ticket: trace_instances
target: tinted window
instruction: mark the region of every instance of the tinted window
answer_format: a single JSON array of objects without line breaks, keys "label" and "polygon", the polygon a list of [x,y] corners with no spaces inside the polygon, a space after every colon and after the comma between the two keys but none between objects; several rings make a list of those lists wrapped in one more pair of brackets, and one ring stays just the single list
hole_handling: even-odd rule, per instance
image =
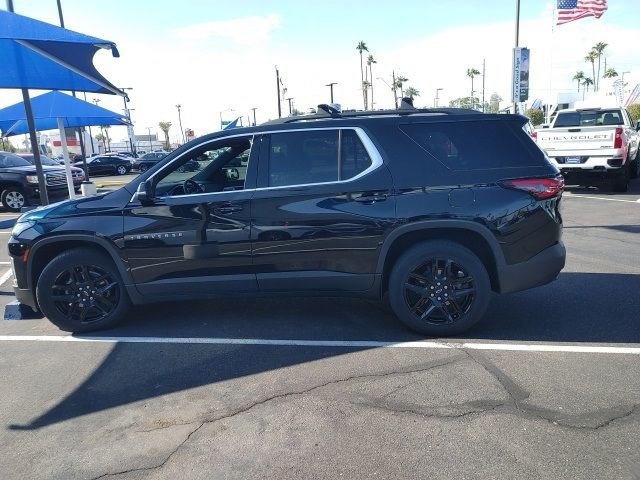
[{"label": "tinted window", "polygon": [[9,153],[0,154],[0,162],[3,167],[15,167],[30,166],[31,164],[26,160],[16,155]]},{"label": "tinted window", "polygon": [[424,150],[437,159],[447,167],[454,170],[466,170],[534,165],[538,163],[523,142],[525,140],[531,141],[521,128],[513,129],[505,122],[499,121],[480,121],[478,122],[454,122],[411,124],[402,125],[401,129]]},{"label": "tinted window", "polygon": [[371,159],[355,131],[351,130],[342,130],[342,137],[340,153],[340,180],[352,178],[366,170],[372,163]]},{"label": "tinted window", "polygon": [[292,132],[272,134],[271,138],[269,160],[269,186],[282,186],[338,181],[338,130],[319,131]]},{"label": "tinted window", "polygon": [[620,125],[624,123],[621,114],[621,110],[612,110],[585,111],[573,112],[559,112],[553,127],[593,126],[610,125]]}]

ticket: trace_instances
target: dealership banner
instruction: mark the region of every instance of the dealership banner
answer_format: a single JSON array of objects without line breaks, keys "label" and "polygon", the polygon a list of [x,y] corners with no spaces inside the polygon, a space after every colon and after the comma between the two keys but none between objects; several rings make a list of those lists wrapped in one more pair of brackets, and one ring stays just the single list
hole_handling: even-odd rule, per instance
[{"label": "dealership banner", "polygon": [[529,97],[529,80],[530,52],[528,48],[523,48],[517,47],[513,49],[513,75],[512,98],[513,102],[525,102]]}]

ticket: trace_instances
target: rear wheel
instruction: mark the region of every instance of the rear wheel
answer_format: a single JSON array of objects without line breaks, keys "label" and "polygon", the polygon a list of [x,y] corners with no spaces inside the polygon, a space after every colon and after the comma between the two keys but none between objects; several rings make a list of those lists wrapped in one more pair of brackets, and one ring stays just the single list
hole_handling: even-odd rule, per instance
[{"label": "rear wheel", "polygon": [[27,201],[24,192],[20,187],[15,187],[11,186],[5,188],[0,196],[0,200],[5,208],[6,209],[12,212],[20,212],[22,208],[27,205]]},{"label": "rear wheel", "polygon": [[127,173],[127,169],[124,165],[120,165],[116,167],[116,173],[119,175],[124,175]]},{"label": "rear wheel", "polygon": [[618,192],[625,192],[628,190],[628,186],[630,174],[630,165],[628,161],[623,168],[622,173],[612,179],[611,187],[613,191]]},{"label": "rear wheel", "polygon": [[634,179],[639,177],[640,175],[640,146],[639,146],[634,157],[634,160],[630,162],[630,178]]},{"label": "rear wheel", "polygon": [[398,259],[392,270],[389,280],[389,301],[394,312],[402,322],[410,328],[423,334],[437,336],[457,334],[470,328],[481,319],[488,305],[491,293],[490,282],[486,269],[478,257],[469,250],[459,244],[443,241],[429,241],[414,246]]},{"label": "rear wheel", "polygon": [[63,330],[73,332],[89,332],[113,327],[123,320],[130,305],[129,299],[117,269],[110,258],[103,254],[90,249],[80,249],[67,250],[54,258],[44,269],[37,282],[36,295],[40,309],[50,321]]},{"label": "rear wheel", "polygon": [[148,168],[149,167],[145,164],[141,164],[139,170],[142,173],[146,172]]}]

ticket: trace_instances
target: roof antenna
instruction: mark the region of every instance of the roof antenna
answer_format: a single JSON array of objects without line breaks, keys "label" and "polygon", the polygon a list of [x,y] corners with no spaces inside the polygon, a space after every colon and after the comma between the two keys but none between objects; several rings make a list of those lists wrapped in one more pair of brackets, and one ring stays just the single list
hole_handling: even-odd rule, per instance
[{"label": "roof antenna", "polygon": [[403,97],[401,101],[401,105],[400,105],[399,109],[403,110],[406,109],[415,109],[415,108],[413,104],[413,99],[409,97]]},{"label": "roof antenna", "polygon": [[327,114],[333,117],[340,117],[341,115],[341,111],[336,108],[332,105],[328,104],[319,104],[318,106],[318,110],[321,110]]}]

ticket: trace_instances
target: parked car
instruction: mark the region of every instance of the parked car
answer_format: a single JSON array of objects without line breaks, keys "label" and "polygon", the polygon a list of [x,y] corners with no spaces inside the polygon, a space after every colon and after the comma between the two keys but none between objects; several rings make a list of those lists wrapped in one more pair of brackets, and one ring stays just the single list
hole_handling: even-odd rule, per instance
[{"label": "parked car", "polygon": [[[103,195],[73,200],[27,213],[18,220],[8,244],[17,283],[14,291],[19,301],[39,310],[61,329],[82,332],[112,327],[126,319],[130,305],[162,301],[252,294],[350,295],[378,299],[388,297],[392,310],[409,327],[425,335],[456,335],[480,321],[493,294],[519,291],[552,282],[565,264],[565,250],[561,238],[562,220],[559,209],[564,180],[522,127],[528,121],[524,116],[487,114],[462,109],[409,109],[342,114],[322,105],[319,115],[289,118],[237,130],[224,131],[197,138],[187,149],[147,171],[122,188]],[[180,167],[197,158],[202,168],[186,178]]]},{"label": "parked car", "polygon": [[132,168],[141,172],[142,173],[146,171],[150,168],[154,166],[168,154],[167,152],[149,152],[141,156],[137,159],[132,162]]},{"label": "parked car", "polygon": [[[80,168],[71,165],[71,168],[74,186],[74,190],[78,193],[81,189],[81,185],[84,180],[84,171]],[[60,167],[59,163],[55,160],[45,155],[40,155],[42,165],[45,166]],[[22,158],[28,161],[31,165],[35,165],[34,162],[34,157],[32,153],[18,153],[17,155]],[[66,170],[65,173],[66,176]]]},{"label": "parked car", "polygon": [[549,129],[538,130],[537,142],[550,158],[559,168],[569,183],[578,183],[582,185],[589,185],[600,182],[607,182],[615,192],[626,192],[630,178],[637,178],[640,174],[640,136],[626,109],[620,107],[608,108],[567,109],[559,111]]},{"label": "parked car", "polygon": [[[26,159],[12,153],[0,151],[0,200],[4,208],[13,212],[19,212],[24,207],[39,200],[39,187],[37,174],[35,166]],[[54,160],[49,159],[53,165],[43,163],[43,171],[49,196],[54,199],[63,199],[67,197],[68,191],[65,169],[56,164]],[[74,176],[74,184],[81,183],[82,179],[77,175],[83,175],[76,172]]]},{"label": "parked car", "polygon": [[[125,175],[131,171],[131,163],[129,159],[114,155],[104,155],[86,159],[89,176],[90,175]],[[79,162],[74,165],[81,168],[83,167],[83,162]]]}]

